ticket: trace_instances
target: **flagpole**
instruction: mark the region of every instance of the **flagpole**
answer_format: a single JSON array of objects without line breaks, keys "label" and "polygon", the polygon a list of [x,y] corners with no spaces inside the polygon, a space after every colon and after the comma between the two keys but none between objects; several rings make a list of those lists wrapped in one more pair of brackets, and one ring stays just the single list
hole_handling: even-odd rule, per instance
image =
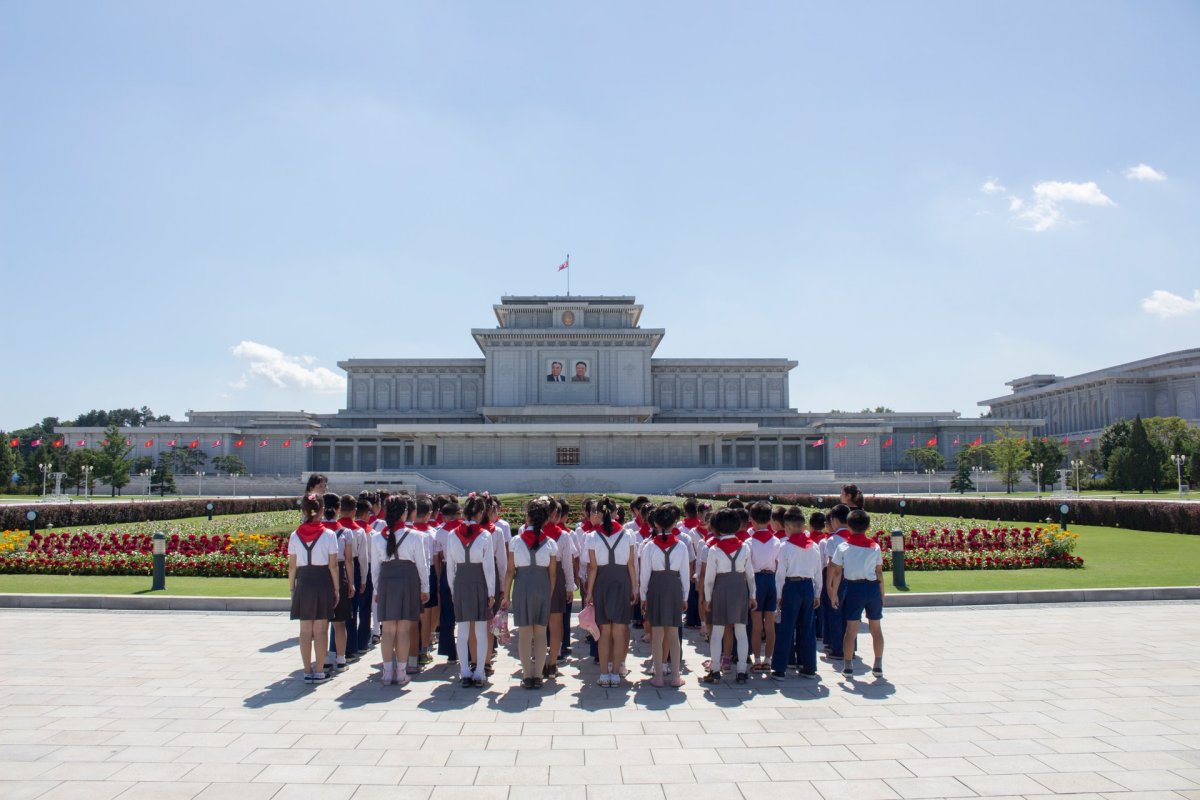
[{"label": "flagpole", "polygon": [[567,297],[570,298],[570,275],[569,256],[569,252],[566,257],[567,269]]}]

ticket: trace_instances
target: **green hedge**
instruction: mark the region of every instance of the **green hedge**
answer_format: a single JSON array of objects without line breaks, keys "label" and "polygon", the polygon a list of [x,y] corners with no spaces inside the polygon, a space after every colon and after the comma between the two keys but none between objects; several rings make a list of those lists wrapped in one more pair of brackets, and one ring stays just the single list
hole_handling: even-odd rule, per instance
[{"label": "green hedge", "polygon": [[101,525],[207,516],[206,505],[211,501],[214,506],[212,513],[216,515],[255,513],[294,509],[298,506],[296,498],[270,498],[208,499],[201,498],[193,500],[43,504],[0,505],[0,530],[21,530],[30,528],[25,513],[31,509],[38,513],[36,528]]},{"label": "green hedge", "polygon": [[[1059,506],[1065,503],[1070,509],[1066,519],[1070,523],[1147,531],[1193,534],[1200,533],[1200,502],[1178,502],[1083,499],[1064,499],[951,497],[880,497],[867,495],[866,510],[887,513],[900,513],[900,499],[906,502],[904,513],[923,516],[1026,522],[1060,521]],[[774,503],[828,508],[839,502],[836,495],[820,496],[808,494],[771,495],[764,493],[750,493],[705,495],[709,500],[724,501],[738,497],[743,500],[773,498]]]}]

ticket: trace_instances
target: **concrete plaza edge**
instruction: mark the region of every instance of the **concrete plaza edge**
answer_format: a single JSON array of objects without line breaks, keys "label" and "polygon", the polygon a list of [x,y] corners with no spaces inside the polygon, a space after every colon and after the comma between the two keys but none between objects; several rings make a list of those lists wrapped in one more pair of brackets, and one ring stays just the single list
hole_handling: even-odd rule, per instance
[{"label": "concrete plaza edge", "polygon": [[[890,589],[886,597],[886,606],[896,608],[939,607],[1135,601],[1171,601],[1200,599],[1200,586],[1180,586],[1008,591],[925,593],[901,593]],[[0,608],[56,608],[65,609],[248,612],[287,612],[290,608],[290,599],[284,598],[106,595],[37,594],[0,593]]]}]

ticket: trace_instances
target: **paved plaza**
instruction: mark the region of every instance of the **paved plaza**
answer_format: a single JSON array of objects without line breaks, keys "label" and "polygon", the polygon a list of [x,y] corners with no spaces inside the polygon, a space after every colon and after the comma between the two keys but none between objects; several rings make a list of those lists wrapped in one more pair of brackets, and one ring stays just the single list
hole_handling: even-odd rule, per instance
[{"label": "paved plaza", "polygon": [[[461,690],[443,664],[427,670],[406,690],[380,686],[366,659],[328,685],[301,684],[294,624],[281,614],[27,610],[0,610],[0,799],[240,800],[420,798],[598,799],[775,797],[862,800],[951,797],[1200,798],[1200,602],[888,611],[887,682],[876,682],[862,671],[848,683],[824,660],[819,681],[758,679],[711,690],[696,682],[702,657],[686,647],[689,683],[682,691],[636,686],[620,690],[595,687],[595,666],[570,664],[561,680],[540,692],[522,691],[508,675],[515,661],[502,656],[491,688]],[[641,658],[629,663],[640,679]]]}]

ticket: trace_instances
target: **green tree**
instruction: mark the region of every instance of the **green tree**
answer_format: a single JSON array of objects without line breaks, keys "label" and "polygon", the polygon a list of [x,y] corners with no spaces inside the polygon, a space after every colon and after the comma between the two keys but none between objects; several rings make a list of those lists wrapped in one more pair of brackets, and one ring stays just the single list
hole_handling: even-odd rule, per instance
[{"label": "green tree", "polygon": [[904,459],[915,464],[918,470],[924,471],[929,469],[938,470],[944,469],[946,462],[941,453],[935,447],[913,447],[905,451]]},{"label": "green tree", "polygon": [[222,472],[234,475],[243,475],[249,472],[243,460],[238,455],[221,455],[212,458],[212,465],[218,472]]},{"label": "green tree", "polygon": [[1102,432],[1099,438],[1099,451],[1102,463],[1107,467],[1112,452],[1120,447],[1128,446],[1131,423],[1125,419],[1120,419],[1106,427]]},{"label": "green tree", "polygon": [[204,451],[198,448],[194,449],[184,446],[177,445],[171,449],[160,454],[160,464],[164,464],[176,474],[187,474],[202,470],[206,465],[208,457]]},{"label": "green tree", "polygon": [[972,491],[976,488],[973,480],[971,476],[972,466],[968,458],[963,458],[961,453],[957,461],[956,470],[949,483],[949,488],[962,494],[968,491]]},{"label": "green tree", "polygon": [[1024,437],[1018,437],[1012,427],[1007,425],[1003,428],[994,430],[995,440],[989,446],[991,458],[1009,494],[1013,491],[1029,461],[1029,449]]},{"label": "green tree", "polygon": [[[90,493],[92,489],[96,478],[94,471],[98,454],[94,451],[83,449],[78,449],[73,451],[67,456],[63,471],[66,473],[66,480],[68,484],[74,484],[77,494],[83,492],[86,477],[87,488]],[[85,466],[93,467],[91,471],[84,471]]]},{"label": "green tree", "polygon": [[105,432],[105,442],[97,452],[96,471],[99,478],[109,483],[114,498],[120,489],[129,483],[132,462],[128,457],[133,448],[125,443],[125,437],[116,424],[110,424]]},{"label": "green tree", "polygon": [[1148,488],[1157,493],[1162,477],[1160,454],[1150,440],[1143,420],[1138,414],[1131,425],[1128,446],[1129,455],[1128,464],[1123,466],[1123,480],[1127,488],[1142,493]]},{"label": "green tree", "polygon": [[1028,446],[1029,458],[1029,464],[1042,463],[1040,490],[1053,486],[1057,478],[1056,471],[1064,466],[1066,458],[1066,450],[1058,441],[1044,437],[1030,442]]},{"label": "green tree", "polygon": [[174,479],[173,474],[169,467],[161,463],[151,475],[151,493],[158,492],[162,497],[167,493],[174,494],[178,492]]}]

